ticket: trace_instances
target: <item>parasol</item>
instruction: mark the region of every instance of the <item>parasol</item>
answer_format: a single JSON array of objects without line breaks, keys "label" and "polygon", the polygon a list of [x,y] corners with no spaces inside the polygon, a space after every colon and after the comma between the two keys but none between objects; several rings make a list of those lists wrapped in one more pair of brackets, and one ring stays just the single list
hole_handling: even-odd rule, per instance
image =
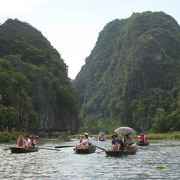
[{"label": "parasol", "polygon": [[136,133],[137,132],[133,129],[129,127],[119,127],[113,131],[115,132],[123,135],[132,134]]},{"label": "parasol", "polygon": [[103,132],[99,132],[99,135],[105,135],[107,133]]}]

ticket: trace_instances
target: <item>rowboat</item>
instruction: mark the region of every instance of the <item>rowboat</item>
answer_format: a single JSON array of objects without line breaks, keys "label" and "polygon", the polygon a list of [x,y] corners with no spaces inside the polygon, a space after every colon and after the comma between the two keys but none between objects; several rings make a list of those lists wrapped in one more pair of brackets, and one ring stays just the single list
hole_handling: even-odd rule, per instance
[{"label": "rowboat", "polygon": [[11,153],[24,153],[37,152],[38,151],[38,147],[31,147],[27,148],[15,147],[10,147]]},{"label": "rowboat", "polygon": [[88,147],[84,148],[79,147],[79,145],[76,145],[75,149],[74,147],[74,152],[77,154],[87,154],[94,153],[96,149],[96,146],[94,145],[89,145]]},{"label": "rowboat", "polygon": [[143,133],[137,137],[137,145],[140,146],[145,146],[149,145],[149,142],[148,142],[146,134]]},{"label": "rowboat", "polygon": [[107,156],[118,157],[122,155],[132,155],[136,153],[137,149],[137,147],[135,143],[129,146],[125,146],[123,150],[115,151],[110,150],[106,150],[105,152]]},{"label": "rowboat", "polygon": [[134,143],[129,146],[125,146],[123,151],[122,149],[122,154],[125,155],[132,155],[136,154],[137,148],[136,143]]},{"label": "rowboat", "polygon": [[101,141],[106,141],[106,138],[104,137],[99,137],[98,140]]},{"label": "rowboat", "polygon": [[122,151],[116,151],[106,150],[105,152],[107,156],[118,157],[122,155]]}]

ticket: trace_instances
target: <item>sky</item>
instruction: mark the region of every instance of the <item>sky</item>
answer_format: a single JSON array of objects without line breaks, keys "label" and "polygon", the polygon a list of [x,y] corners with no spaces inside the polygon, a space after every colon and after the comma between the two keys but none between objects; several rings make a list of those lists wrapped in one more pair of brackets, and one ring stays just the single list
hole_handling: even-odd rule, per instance
[{"label": "sky", "polygon": [[9,18],[16,18],[23,22],[27,22],[40,31],[48,40],[55,49],[57,49],[64,61],[68,67],[68,76],[72,79],[74,79],[84,64],[86,59],[90,54],[96,43],[99,33],[107,23],[115,19],[122,19],[129,18],[133,12],[156,11],[162,11],[174,17],[180,25],[180,0],[0,0],[0,24],[2,24]]}]

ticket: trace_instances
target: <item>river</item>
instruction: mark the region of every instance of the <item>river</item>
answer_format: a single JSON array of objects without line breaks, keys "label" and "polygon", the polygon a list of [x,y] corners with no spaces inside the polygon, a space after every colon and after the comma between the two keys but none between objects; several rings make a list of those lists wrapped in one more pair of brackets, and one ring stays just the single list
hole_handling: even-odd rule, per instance
[{"label": "river", "polygon": [[[58,180],[95,180],[93,179],[102,180],[111,180],[140,179],[180,179],[180,141],[150,141],[150,145],[143,147],[138,146],[137,154],[133,155],[125,155],[118,158],[114,157],[106,157],[105,153],[98,148],[95,153],[86,155],[75,154],[72,147],[66,148],[62,148],[61,151],[41,149],[38,152],[22,154],[13,154],[8,150],[3,150],[6,148],[15,144],[0,144],[0,179],[5,180]],[[42,143],[39,147],[50,148],[60,145],[73,145],[79,142],[75,140],[70,142],[52,141],[47,141]],[[103,148],[108,148],[111,141],[98,142],[100,141],[94,141],[95,144]]]}]

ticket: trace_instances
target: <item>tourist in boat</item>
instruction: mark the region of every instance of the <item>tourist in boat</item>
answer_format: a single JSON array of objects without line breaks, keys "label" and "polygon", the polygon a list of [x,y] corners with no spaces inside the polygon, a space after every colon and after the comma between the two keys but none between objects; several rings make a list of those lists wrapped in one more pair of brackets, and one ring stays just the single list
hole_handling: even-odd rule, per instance
[{"label": "tourist in boat", "polygon": [[24,136],[22,135],[20,135],[17,141],[17,147],[19,147],[24,148],[25,144],[24,146]]},{"label": "tourist in boat", "polygon": [[84,138],[84,136],[82,135],[80,135],[79,143],[82,143],[82,141]]},{"label": "tourist in boat", "polygon": [[112,135],[111,145],[112,143],[111,150],[114,151],[119,151],[122,147],[121,148],[122,141],[119,139],[117,134],[116,134]]},{"label": "tourist in boat", "polygon": [[133,144],[132,139],[129,134],[126,134],[123,139],[123,142],[124,146],[131,146],[129,145]]},{"label": "tourist in boat", "polygon": [[24,144],[25,148],[30,148],[32,146],[30,138],[26,135],[24,139]]},{"label": "tourist in boat", "polygon": [[82,148],[86,148],[91,145],[92,145],[92,144],[89,138],[89,134],[87,133],[85,133],[84,136],[84,138],[83,138],[81,143],[80,144]]},{"label": "tourist in boat", "polygon": [[37,144],[35,139],[34,136],[30,135],[30,137],[29,137],[31,141],[31,146],[34,148]]},{"label": "tourist in boat", "polygon": [[123,151],[124,149],[124,145],[122,140],[118,138],[117,141],[117,142],[119,145],[119,150]]},{"label": "tourist in boat", "polygon": [[140,143],[148,144],[147,137],[143,132],[142,134],[138,136],[138,140],[136,140]]},{"label": "tourist in boat", "polygon": [[105,135],[105,133],[103,132],[99,132],[99,135],[98,140],[101,141],[105,141],[106,140]]}]

